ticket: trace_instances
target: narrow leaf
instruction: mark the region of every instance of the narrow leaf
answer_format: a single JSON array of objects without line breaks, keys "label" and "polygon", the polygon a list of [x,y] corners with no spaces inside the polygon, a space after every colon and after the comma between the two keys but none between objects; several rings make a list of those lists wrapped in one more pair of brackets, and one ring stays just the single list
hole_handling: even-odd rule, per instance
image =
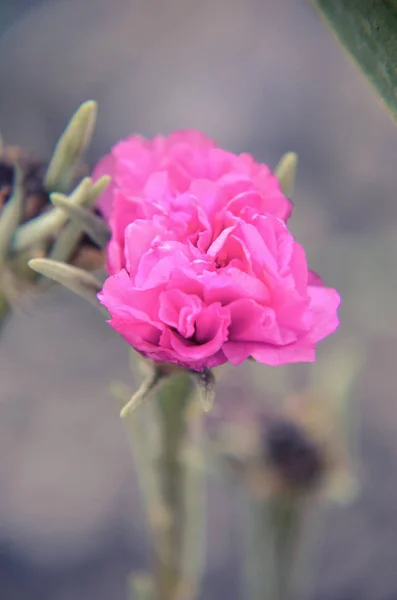
[{"label": "narrow leaf", "polygon": [[160,381],[162,379],[166,376],[163,369],[156,365],[152,370],[148,376],[142,383],[139,389],[134,393],[129,402],[125,405],[121,411],[120,415],[123,419],[133,412],[143,404],[150,394]]},{"label": "narrow leaf", "polygon": [[[64,262],[68,262],[73,254],[83,235],[83,228],[78,225],[73,219],[72,222],[67,223],[55,243],[49,255],[52,259]],[[57,206],[65,213],[65,209],[63,207],[67,202],[69,206],[76,207],[89,208],[93,205],[109,183],[111,177],[103,176],[93,184],[84,196],[80,198],[78,203],[71,198],[62,194],[52,193],[50,196],[52,203]]]},{"label": "narrow leaf", "polygon": [[94,182],[91,188],[89,195],[89,200],[87,206],[92,206],[105,190],[112,178],[108,175],[104,175]]},{"label": "narrow leaf", "polygon": [[[66,224],[68,217],[63,210],[56,208],[31,220],[25,224],[21,225],[16,231],[11,244],[11,249],[13,252],[24,251],[34,244],[54,235]],[[68,198],[71,203],[78,205],[90,206],[94,203],[104,190],[110,181],[110,177],[104,176],[94,183],[88,177],[83,179]],[[60,197],[66,197],[61,194]]]},{"label": "narrow leaf", "polygon": [[78,295],[86,299],[95,306],[103,310],[102,306],[97,298],[97,294],[102,288],[101,282],[92,274],[73,266],[48,259],[35,258],[28,262],[29,267],[38,273],[45,276],[62,285],[74,292]]},{"label": "narrow leaf", "polygon": [[44,183],[47,190],[64,192],[68,191],[76,175],[76,170],[85,151],[91,140],[96,121],[97,111],[97,104],[93,101],[87,101],[81,105],[71,119],[65,131],[58,142],[46,174]]},{"label": "narrow leaf", "polygon": [[71,203],[67,197],[63,197],[59,195],[52,195],[51,199],[54,205],[62,210],[66,213],[77,229],[86,232],[95,243],[101,248],[105,248],[110,238],[111,234],[109,229],[105,221],[89,210]]},{"label": "narrow leaf", "polygon": [[[68,218],[64,211],[59,209],[54,209],[35,218],[20,226],[13,237],[11,249],[15,252],[19,252],[27,249],[36,243],[57,233],[60,229],[67,222]],[[77,204],[81,204],[91,188],[91,178],[84,178],[71,195],[70,201]]]}]

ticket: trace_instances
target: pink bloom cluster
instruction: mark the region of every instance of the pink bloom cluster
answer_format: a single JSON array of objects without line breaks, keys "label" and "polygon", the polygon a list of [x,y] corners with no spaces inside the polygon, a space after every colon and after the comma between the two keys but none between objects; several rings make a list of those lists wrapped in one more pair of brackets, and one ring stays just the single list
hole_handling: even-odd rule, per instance
[{"label": "pink bloom cluster", "polygon": [[292,208],[290,201],[282,194],[278,181],[266,165],[256,163],[249,154],[236,155],[218,148],[213,141],[196,131],[181,131],[166,137],[159,136],[150,141],[135,135],[117,144],[95,169],[94,179],[106,173],[112,176],[112,183],[99,200],[99,207],[110,224],[112,235],[107,252],[108,277],[98,298],[111,314],[110,324],[140,353],[156,361],[169,362],[200,371],[229,361],[236,365],[250,357],[269,365],[315,360],[315,343],[333,332],[338,325],[337,310],[340,300],[337,291],[325,287],[308,270],[304,250],[293,238],[286,224]]}]

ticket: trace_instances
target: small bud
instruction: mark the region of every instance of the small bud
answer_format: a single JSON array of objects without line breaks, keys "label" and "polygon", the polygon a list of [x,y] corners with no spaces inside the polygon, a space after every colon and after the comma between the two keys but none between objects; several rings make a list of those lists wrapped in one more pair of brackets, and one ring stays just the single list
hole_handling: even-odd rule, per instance
[{"label": "small bud", "polygon": [[190,371],[197,384],[199,389],[200,397],[200,401],[204,412],[209,412],[213,406],[214,401],[215,397],[215,388],[216,382],[215,378],[213,374],[209,369],[205,368],[202,372]]},{"label": "small bud", "polygon": [[275,174],[279,181],[281,189],[285,196],[289,198],[292,196],[294,188],[296,176],[298,159],[297,154],[293,152],[288,152],[281,158],[275,170]]}]

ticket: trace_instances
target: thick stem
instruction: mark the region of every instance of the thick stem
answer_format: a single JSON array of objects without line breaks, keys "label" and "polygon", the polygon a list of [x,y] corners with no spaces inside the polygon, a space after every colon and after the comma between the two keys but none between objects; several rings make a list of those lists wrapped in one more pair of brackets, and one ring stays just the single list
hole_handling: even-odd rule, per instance
[{"label": "thick stem", "polygon": [[161,494],[165,509],[169,517],[163,529],[161,537],[158,541],[160,547],[155,549],[156,555],[155,577],[157,594],[156,600],[175,600],[182,582],[183,534],[185,526],[185,479],[186,475],[183,454],[187,429],[187,415],[189,398],[193,389],[193,382],[187,372],[175,372],[164,383],[157,394],[160,435],[160,454],[158,463]]},{"label": "thick stem", "polygon": [[276,579],[275,584],[277,600],[288,600],[291,592],[291,584],[293,577],[294,562],[297,543],[297,538],[302,515],[302,503],[300,497],[293,493],[289,494],[286,493],[272,503],[270,510],[272,517],[272,521],[275,556],[275,575]]},{"label": "thick stem", "polygon": [[187,451],[185,455],[184,496],[184,515],[185,520],[183,532],[183,544],[181,566],[181,579],[176,600],[196,600],[205,567],[206,547],[206,502],[203,451],[203,428],[202,413],[203,407],[201,399],[191,402],[189,412],[189,438]]},{"label": "thick stem", "polygon": [[243,574],[244,578],[243,589],[243,597],[249,600],[277,600],[275,593],[275,563],[274,548],[270,518],[268,507],[266,502],[255,498],[251,498],[249,494],[247,495],[244,489],[244,496],[243,500],[245,507],[245,513],[243,537],[244,542],[243,553]]},{"label": "thick stem", "polygon": [[245,549],[245,582],[244,597],[254,600],[288,600],[291,592],[291,585],[293,578],[297,536],[302,515],[302,508],[300,499],[294,495],[288,495],[283,493],[272,499],[261,499],[247,498],[247,506],[248,512],[245,527],[246,542]]}]

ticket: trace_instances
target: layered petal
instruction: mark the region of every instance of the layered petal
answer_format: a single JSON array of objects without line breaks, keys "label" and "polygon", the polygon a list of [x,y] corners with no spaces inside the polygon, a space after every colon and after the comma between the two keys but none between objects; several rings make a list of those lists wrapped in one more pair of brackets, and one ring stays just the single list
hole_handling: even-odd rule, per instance
[{"label": "layered petal", "polygon": [[111,315],[110,324],[139,352],[156,361],[168,361],[190,369],[201,370],[222,364],[227,361],[237,365],[249,357],[269,365],[314,360],[317,342],[334,331],[338,325],[337,310],[341,299],[335,290],[324,287],[319,277],[308,270],[304,249],[295,241],[286,224],[292,208],[291,202],[282,193],[278,181],[266,165],[258,163],[248,154],[237,155],[217,147],[214,142],[199,132],[181,131],[167,137],[159,136],[150,141],[135,135],[117,144],[109,156],[100,162],[94,173],[96,178],[106,173],[112,175],[112,183],[99,201],[99,207],[109,222],[112,234],[107,253],[108,278],[99,297]]}]

